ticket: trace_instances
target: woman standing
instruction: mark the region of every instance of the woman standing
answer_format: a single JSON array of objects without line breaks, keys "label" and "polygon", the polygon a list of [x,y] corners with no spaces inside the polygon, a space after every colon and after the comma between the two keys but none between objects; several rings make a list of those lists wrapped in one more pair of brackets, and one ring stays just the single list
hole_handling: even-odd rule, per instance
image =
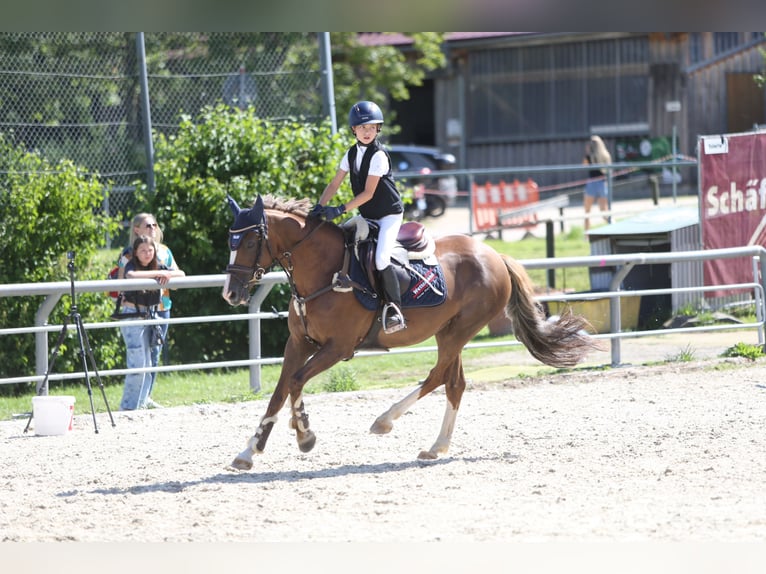
[{"label": "woman standing", "polygon": [[[152,236],[140,235],[132,244],[132,255],[124,268],[124,276],[129,279],[140,278],[154,278],[161,286],[165,286],[171,278],[186,275],[181,269],[169,269],[157,259],[157,246]],[[125,319],[126,323],[121,326],[121,332],[125,341],[127,350],[127,369],[138,369],[153,366],[153,348],[161,345],[161,330],[158,325],[130,325],[131,319]],[[120,408],[122,410],[134,410],[140,408],[148,408],[149,396],[157,373],[149,372],[127,373]],[[135,314],[136,319],[155,318],[162,299],[160,290],[124,291],[123,314]]]},{"label": "woman standing", "polygon": [[[583,198],[583,205],[585,213],[585,218],[584,227],[586,232],[590,229],[589,213],[595,200],[598,204],[600,211],[604,212],[608,211],[608,191],[604,175],[607,172],[602,168],[589,170]],[[583,160],[583,164],[594,165],[603,165],[612,163],[611,156],[602,139],[594,134],[586,145],[585,156]],[[609,218],[605,216],[605,220],[608,222]]]},{"label": "woman standing", "polygon": [[[169,247],[163,243],[164,237],[163,231],[159,226],[155,217],[149,213],[142,212],[135,215],[132,220],[129,245],[123,252],[118,262],[119,271],[118,278],[125,278],[124,270],[127,263],[131,258],[132,245],[139,236],[146,235],[154,240],[156,247],[156,256],[160,264],[171,270],[177,270],[178,266]],[[156,313],[159,318],[169,319],[172,303],[169,290],[165,288],[162,292],[161,300]],[[158,366],[168,331],[168,324],[164,323],[160,325],[162,332],[161,344],[151,346],[152,367]],[[157,372],[151,374],[151,382],[146,403],[148,408],[157,408],[161,406],[151,398]]]}]

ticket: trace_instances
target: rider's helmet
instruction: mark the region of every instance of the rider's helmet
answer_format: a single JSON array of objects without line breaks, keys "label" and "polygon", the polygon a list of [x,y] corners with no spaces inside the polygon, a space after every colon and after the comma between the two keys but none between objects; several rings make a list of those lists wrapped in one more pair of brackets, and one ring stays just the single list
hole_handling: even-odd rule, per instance
[{"label": "rider's helmet", "polygon": [[382,112],[379,106],[373,102],[369,101],[360,101],[353,105],[349,113],[349,126],[353,128],[354,126],[370,124],[382,124],[384,120]]}]

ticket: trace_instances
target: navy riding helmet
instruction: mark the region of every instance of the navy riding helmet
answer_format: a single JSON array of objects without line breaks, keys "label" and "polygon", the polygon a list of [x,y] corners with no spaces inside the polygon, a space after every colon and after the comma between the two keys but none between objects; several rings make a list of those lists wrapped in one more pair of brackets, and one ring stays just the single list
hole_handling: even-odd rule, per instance
[{"label": "navy riding helmet", "polygon": [[349,126],[352,127],[360,125],[373,124],[382,124],[384,121],[382,112],[379,106],[373,102],[369,101],[360,101],[353,105],[349,113]]}]

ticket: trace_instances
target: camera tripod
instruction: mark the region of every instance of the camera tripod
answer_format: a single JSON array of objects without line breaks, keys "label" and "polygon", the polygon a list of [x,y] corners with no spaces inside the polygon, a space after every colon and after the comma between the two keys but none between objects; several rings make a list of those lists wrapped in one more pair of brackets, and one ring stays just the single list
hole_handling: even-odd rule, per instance
[{"label": "camera tripod", "polygon": [[[71,304],[68,316],[64,319],[63,324],[56,343],[51,354],[43,381],[38,388],[38,396],[45,394],[48,388],[48,380],[56,361],[62,344],[66,335],[68,326],[70,322],[76,327],[79,345],[79,354],[86,382],[95,433],[99,433],[95,412],[93,397],[93,392],[90,380],[90,376],[86,359],[86,352],[98,383],[112,426],[116,426],[106,395],[89,340],[76,304],[75,282],[74,252],[70,250],[67,254],[68,263],[67,267],[69,272]],[[25,434],[28,430],[35,412],[31,412],[24,431]]]}]

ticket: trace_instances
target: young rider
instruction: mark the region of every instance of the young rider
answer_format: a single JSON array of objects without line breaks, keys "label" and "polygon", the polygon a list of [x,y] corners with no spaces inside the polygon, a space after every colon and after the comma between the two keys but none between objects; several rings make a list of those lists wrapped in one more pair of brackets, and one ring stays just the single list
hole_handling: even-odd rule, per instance
[{"label": "young rider", "polygon": [[[380,227],[374,265],[381,275],[386,302],[382,315],[384,333],[391,334],[407,327],[401,309],[401,298],[397,276],[391,264],[391,257],[403,218],[403,203],[393,179],[390,157],[377,138],[384,120],[380,107],[372,101],[360,101],[353,105],[349,113],[349,125],[357,140],[342,158],[336,174],[323,192],[318,203],[311,211],[326,220],[334,219],[356,207],[364,218],[375,222]],[[354,198],[344,205],[328,207],[327,202],[334,197],[347,173],[350,173],[350,180]]]}]

